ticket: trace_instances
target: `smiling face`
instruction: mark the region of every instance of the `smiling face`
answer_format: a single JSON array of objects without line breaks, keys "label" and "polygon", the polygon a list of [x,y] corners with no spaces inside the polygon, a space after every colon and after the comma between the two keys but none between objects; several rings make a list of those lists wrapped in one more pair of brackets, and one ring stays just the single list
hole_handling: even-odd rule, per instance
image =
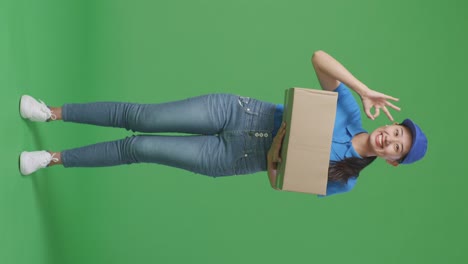
[{"label": "smiling face", "polygon": [[384,126],[378,128],[371,133],[369,138],[370,142],[369,143],[376,156],[383,158],[390,162],[395,162],[399,160],[405,156],[409,151],[412,145],[412,135],[410,130],[406,127],[398,124]]}]

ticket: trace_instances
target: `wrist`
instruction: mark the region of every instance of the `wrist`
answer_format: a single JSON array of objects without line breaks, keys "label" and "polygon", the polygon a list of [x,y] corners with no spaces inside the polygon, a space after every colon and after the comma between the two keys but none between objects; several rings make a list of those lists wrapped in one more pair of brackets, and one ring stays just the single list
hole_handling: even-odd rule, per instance
[{"label": "wrist", "polygon": [[370,87],[369,89],[365,84],[362,84],[358,85],[355,89],[356,93],[358,93],[360,97],[366,97],[369,91],[370,91]]}]

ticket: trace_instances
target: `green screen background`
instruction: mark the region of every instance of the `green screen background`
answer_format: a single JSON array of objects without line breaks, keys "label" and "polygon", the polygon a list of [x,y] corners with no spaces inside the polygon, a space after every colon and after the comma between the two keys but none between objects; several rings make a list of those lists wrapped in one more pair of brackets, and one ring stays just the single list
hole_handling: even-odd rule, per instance
[{"label": "green screen background", "polygon": [[[380,263],[467,263],[468,181],[466,170],[466,95],[468,5],[466,1],[309,1],[211,1],[126,1],[0,0],[0,63],[2,166],[0,181],[0,263]],[[124,130],[60,122],[34,123],[23,121],[18,114],[19,96],[27,93],[53,106],[69,102],[118,101],[158,103],[209,93],[233,93],[282,104],[285,89],[293,86],[319,88],[310,61],[312,52],[322,48],[339,60],[358,78],[372,88],[399,98],[402,112],[392,112],[397,121],[409,116],[423,127],[430,141],[427,157],[416,165],[394,168],[379,160],[363,172],[354,190],[346,194],[321,199],[305,194],[273,191],[269,186],[266,173],[213,179],[177,169],[150,164],[88,169],[68,169],[54,167],[23,178],[18,171],[18,156],[22,150],[61,150],[104,141],[119,139],[132,134]],[[383,115],[376,121],[365,120],[363,125],[370,130],[390,122]]]}]

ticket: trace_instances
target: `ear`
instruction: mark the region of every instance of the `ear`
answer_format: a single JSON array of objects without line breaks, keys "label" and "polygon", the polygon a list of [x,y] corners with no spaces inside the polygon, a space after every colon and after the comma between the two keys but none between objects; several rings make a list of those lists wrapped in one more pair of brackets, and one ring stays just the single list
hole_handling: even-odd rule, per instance
[{"label": "ear", "polygon": [[397,161],[391,160],[386,160],[387,163],[395,167],[397,167],[399,164]]}]

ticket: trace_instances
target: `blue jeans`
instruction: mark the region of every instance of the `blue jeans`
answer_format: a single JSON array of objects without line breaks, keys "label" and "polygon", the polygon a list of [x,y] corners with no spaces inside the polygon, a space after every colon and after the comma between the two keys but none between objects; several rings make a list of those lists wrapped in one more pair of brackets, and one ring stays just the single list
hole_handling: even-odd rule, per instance
[{"label": "blue jeans", "polygon": [[273,136],[275,104],[260,101],[250,98],[227,94],[212,94],[187,99],[180,101],[158,104],[141,104],[110,102],[102,102],[82,104],[65,104],[62,109],[62,117],[65,122],[72,122],[124,128],[136,132],[150,133],[165,132],[176,132],[194,134],[173,136],[140,134],[114,141],[100,143],[83,147],[62,151],[62,160],[64,167],[98,167],[137,163],[156,163],[184,169],[196,173],[212,176],[220,176],[248,174],[267,170],[267,153],[271,145]]}]

